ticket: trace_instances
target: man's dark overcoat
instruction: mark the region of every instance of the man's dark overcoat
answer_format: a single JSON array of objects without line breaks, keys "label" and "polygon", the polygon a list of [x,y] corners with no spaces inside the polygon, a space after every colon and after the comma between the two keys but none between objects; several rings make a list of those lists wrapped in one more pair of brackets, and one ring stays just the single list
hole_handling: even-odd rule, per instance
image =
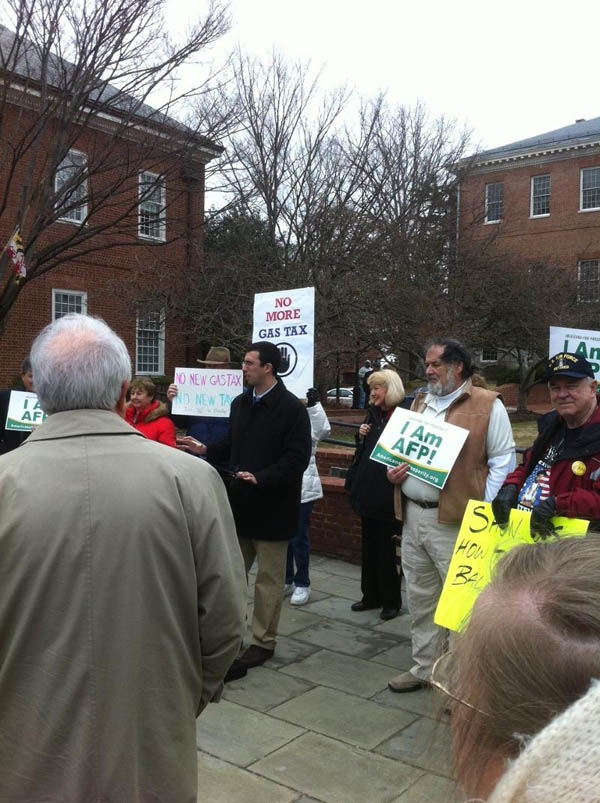
[{"label": "man's dark overcoat", "polygon": [[298,526],[300,509],[302,478],[311,457],[311,427],[306,409],[299,399],[286,389],[282,381],[278,380],[276,386],[255,403],[251,389],[236,398],[231,405],[229,438],[207,448],[207,459],[212,463],[228,462],[231,472],[248,471],[256,477],[258,485],[236,479],[229,481],[229,497],[239,537],[269,541],[287,540],[293,536]]}]

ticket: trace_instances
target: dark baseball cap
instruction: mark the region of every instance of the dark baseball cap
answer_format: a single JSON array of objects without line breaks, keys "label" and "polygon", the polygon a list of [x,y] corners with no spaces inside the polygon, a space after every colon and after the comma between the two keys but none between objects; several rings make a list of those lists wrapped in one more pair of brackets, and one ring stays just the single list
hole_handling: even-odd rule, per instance
[{"label": "dark baseball cap", "polygon": [[566,352],[562,352],[555,355],[549,359],[544,373],[540,380],[542,382],[549,382],[552,378],[563,376],[577,378],[581,378],[588,377],[594,380],[595,376],[591,364],[584,358],[576,354]]}]

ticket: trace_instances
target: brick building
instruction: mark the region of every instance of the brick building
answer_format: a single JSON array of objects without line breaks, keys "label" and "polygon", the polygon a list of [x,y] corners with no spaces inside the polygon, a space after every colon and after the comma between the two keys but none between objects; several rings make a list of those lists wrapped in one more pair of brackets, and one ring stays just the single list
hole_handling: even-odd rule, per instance
[{"label": "brick building", "polygon": [[[459,200],[459,245],[477,248],[539,273],[543,281],[544,268],[561,268],[572,273],[577,283],[578,298],[582,301],[600,301],[600,118],[581,120],[571,125],[478,154],[467,176],[461,181]],[[483,363],[495,361],[495,350],[488,350],[481,355]]]},{"label": "brick building", "polygon": [[[205,164],[222,152],[222,147],[109,85],[90,92],[74,114],[67,115],[58,86],[71,67],[57,61],[55,82],[51,75],[44,86],[38,78],[39,66],[32,55],[22,59],[8,72],[0,73],[2,159],[0,163],[0,250],[20,224],[28,265],[28,276],[0,332],[0,387],[10,385],[37,332],[50,321],[71,310],[100,316],[121,335],[129,348],[135,374],[171,376],[175,365],[191,364],[195,357],[194,342],[186,340],[184,323],[168,316],[165,303],[169,293],[201,261]],[[0,48],[7,49],[15,36],[0,25]],[[0,286],[5,291],[13,280],[4,265]],[[24,158],[10,157],[26,147]]]}]

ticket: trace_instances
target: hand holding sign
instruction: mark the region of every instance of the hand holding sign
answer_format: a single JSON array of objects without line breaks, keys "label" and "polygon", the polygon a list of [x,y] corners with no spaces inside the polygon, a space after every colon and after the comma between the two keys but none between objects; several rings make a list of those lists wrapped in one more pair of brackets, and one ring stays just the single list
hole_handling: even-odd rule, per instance
[{"label": "hand holding sign", "polygon": [[387,477],[390,482],[395,485],[401,485],[405,480],[409,473],[410,466],[407,462],[398,466],[388,468],[387,473]]},{"label": "hand holding sign", "polygon": [[[443,488],[452,467],[468,435],[468,430],[448,423],[430,419],[419,413],[400,408],[396,408],[369,458],[385,465],[394,467],[404,464],[408,465],[407,473],[437,488]],[[399,472],[392,475],[391,481],[397,483],[403,481],[404,475]]]},{"label": "hand holding sign", "polygon": [[[491,504],[470,500],[465,511],[449,568],[437,608],[434,621],[442,627],[457,631],[462,630],[466,624],[477,596],[489,582],[496,562],[508,551],[518,545],[533,543],[541,538],[530,532],[531,513],[515,509],[511,510],[508,525],[501,529],[495,520]],[[588,521],[558,517],[551,520],[555,538],[585,536],[589,525]]]}]

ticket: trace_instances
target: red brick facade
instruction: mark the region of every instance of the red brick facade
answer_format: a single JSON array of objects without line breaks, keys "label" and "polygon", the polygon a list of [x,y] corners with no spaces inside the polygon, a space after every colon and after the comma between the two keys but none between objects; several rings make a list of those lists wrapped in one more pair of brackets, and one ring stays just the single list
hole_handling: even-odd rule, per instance
[{"label": "red brick facade", "polygon": [[[124,340],[131,354],[134,374],[136,370],[136,301],[151,277],[155,284],[172,285],[180,279],[188,267],[201,257],[201,230],[204,213],[204,163],[217,154],[206,147],[188,151],[185,169],[180,155],[151,153],[147,139],[143,144],[133,136],[117,136],[97,124],[83,129],[72,149],[84,154],[91,160],[107,153],[106,167],[94,172],[90,166],[88,211],[91,225],[106,225],[106,229],[90,240],[93,251],[70,258],[25,285],[9,314],[0,337],[0,387],[8,386],[19,372],[19,367],[38,331],[52,320],[53,289],[87,294],[87,313],[102,317]],[[165,243],[145,239],[139,235],[137,216],[138,175],[144,171],[165,174]],[[27,248],[33,210],[19,218],[20,189],[25,178],[25,160],[11,177],[8,204],[0,219],[0,250],[7,242],[17,221],[21,220],[23,240]],[[171,376],[176,365],[191,364],[196,355],[182,333],[184,327],[167,317],[165,325],[164,374]],[[78,222],[59,221],[47,228],[35,248],[46,247],[80,226]],[[102,194],[103,186],[117,186],[121,188],[110,203],[104,202],[95,212],[93,196]],[[43,144],[34,181],[48,181]],[[15,131],[35,115],[14,106]],[[7,183],[7,168],[0,166],[0,179]],[[9,273],[5,267],[6,275],[0,276],[2,287]],[[49,140],[51,132],[43,135]]]},{"label": "red brick facade", "polygon": [[[561,267],[576,274],[579,261],[600,259],[600,210],[582,211],[580,201],[580,182],[582,168],[600,167],[600,144],[587,143],[585,148],[581,147],[539,149],[533,153],[531,147],[490,154],[489,158],[484,154],[477,160],[471,173],[460,184],[460,224],[459,239],[476,247],[488,243],[491,255],[506,256],[525,266],[536,264]],[[536,176],[550,176],[550,213],[544,216],[532,216],[531,202],[532,180]],[[504,192],[502,222],[485,222],[485,211],[486,184],[502,183]]]},{"label": "red brick facade", "polygon": [[351,508],[348,494],[344,489],[345,479],[330,476],[331,467],[349,468],[355,450],[348,449],[318,448],[316,457],[323,488],[324,497],[315,503],[311,519],[310,530],[311,550],[320,554],[345,560],[357,564],[361,563],[361,536],[360,519]]}]

